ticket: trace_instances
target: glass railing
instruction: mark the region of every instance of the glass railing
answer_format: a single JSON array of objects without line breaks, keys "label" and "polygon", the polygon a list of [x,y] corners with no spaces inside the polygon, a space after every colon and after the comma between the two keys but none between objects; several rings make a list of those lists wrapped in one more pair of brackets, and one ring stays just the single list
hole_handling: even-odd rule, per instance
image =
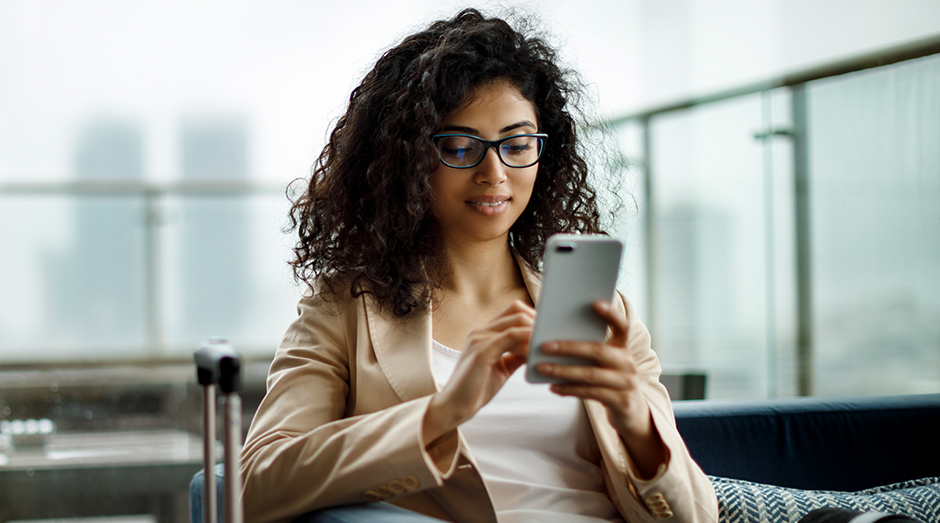
[{"label": "glass railing", "polygon": [[0,186],[0,284],[5,298],[0,303],[0,363],[101,362],[156,360],[189,360],[193,349],[208,336],[226,336],[245,354],[269,358],[293,314],[298,292],[285,265],[290,243],[283,233],[288,205],[283,187],[214,182],[154,186],[143,183],[71,182],[58,184],[7,184]]},{"label": "glass railing", "polygon": [[685,101],[616,120],[612,126],[630,138],[623,141],[642,172],[637,198],[645,241],[641,272],[646,276],[631,285],[644,320],[649,324],[657,352],[666,367],[694,368],[708,374],[707,397],[751,397],[805,395],[865,395],[939,392],[940,388],[940,60],[940,41],[933,40],[707,97]]}]

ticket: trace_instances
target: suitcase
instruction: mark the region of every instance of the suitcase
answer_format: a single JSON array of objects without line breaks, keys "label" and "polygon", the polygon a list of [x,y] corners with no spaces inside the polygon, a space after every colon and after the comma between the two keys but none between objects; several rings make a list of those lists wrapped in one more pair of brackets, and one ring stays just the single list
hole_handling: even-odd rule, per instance
[{"label": "suitcase", "polygon": [[197,381],[204,389],[204,450],[203,523],[217,523],[218,515],[216,475],[216,450],[217,446],[216,405],[221,399],[223,414],[223,446],[224,480],[222,495],[224,502],[223,512],[225,523],[242,523],[242,509],[239,489],[240,483],[238,464],[238,457],[241,445],[241,366],[239,357],[225,339],[211,339],[195,350],[194,357],[197,369]]}]

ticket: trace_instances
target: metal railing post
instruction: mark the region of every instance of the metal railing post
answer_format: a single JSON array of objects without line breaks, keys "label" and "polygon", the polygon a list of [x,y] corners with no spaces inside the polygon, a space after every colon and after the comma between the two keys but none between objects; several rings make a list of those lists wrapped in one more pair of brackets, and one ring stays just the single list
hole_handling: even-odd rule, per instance
[{"label": "metal railing post", "polygon": [[800,396],[812,396],[814,387],[813,362],[812,261],[811,256],[811,211],[810,206],[807,140],[806,96],[804,83],[792,87],[792,113],[793,159],[795,200],[795,214],[797,302],[797,391]]}]

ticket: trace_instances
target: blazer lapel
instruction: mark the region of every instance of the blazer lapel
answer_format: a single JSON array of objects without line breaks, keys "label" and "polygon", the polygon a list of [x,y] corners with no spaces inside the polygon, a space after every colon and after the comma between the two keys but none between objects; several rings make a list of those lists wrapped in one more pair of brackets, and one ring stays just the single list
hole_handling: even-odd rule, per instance
[{"label": "blazer lapel", "polygon": [[414,312],[405,320],[390,318],[367,294],[366,305],[366,314],[371,343],[378,362],[391,386],[403,402],[419,398],[436,392],[430,361],[432,332],[430,312]]},{"label": "blazer lapel", "polygon": [[541,278],[539,273],[532,270],[515,250],[512,250],[513,254],[519,268],[528,292],[533,303],[537,305],[540,294],[541,286]]}]

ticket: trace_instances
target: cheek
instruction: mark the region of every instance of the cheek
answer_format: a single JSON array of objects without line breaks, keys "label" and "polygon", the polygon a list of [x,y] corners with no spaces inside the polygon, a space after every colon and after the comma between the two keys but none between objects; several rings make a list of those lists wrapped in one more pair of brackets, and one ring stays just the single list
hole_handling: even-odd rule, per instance
[{"label": "cheek", "polygon": [[525,173],[525,175],[519,179],[519,183],[518,192],[520,196],[523,194],[527,204],[531,198],[537,178],[537,169],[530,172]]}]

